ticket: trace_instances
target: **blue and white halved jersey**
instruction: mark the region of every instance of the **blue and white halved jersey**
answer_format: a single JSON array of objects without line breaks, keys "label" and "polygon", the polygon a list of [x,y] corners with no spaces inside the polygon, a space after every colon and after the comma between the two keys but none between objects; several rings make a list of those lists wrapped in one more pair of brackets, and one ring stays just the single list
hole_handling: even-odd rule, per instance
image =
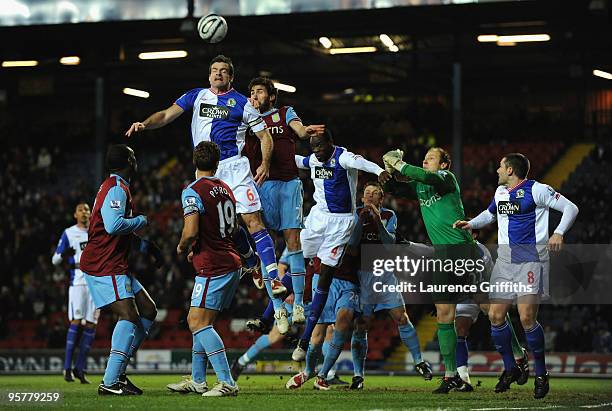
[{"label": "blue and white halved jersey", "polygon": [[[75,254],[67,259],[66,263],[72,266],[79,265],[82,252],[87,244],[88,240],[88,234],[87,229],[81,229],[76,224],[66,229],[65,229],[61,236],[54,254],[52,258],[52,263],[55,265],[61,264],[62,260],[61,254],[65,252],[68,248],[72,248],[75,250]],[[87,285],[82,271],[78,268],[70,268],[70,285]]]},{"label": "blue and white halved jersey", "polygon": [[232,89],[224,93],[216,94],[208,88],[197,88],[186,92],[174,102],[184,110],[192,110],[191,136],[194,147],[202,141],[212,141],[219,146],[221,153],[220,159],[224,160],[236,156],[240,156],[245,143],[245,133],[248,127],[256,133],[266,128],[266,124],[262,119],[259,112],[248,101],[247,97]]},{"label": "blue and white halved jersey", "polygon": [[310,169],[315,189],[314,194],[315,206],[321,211],[336,214],[354,213],[356,209],[356,191],[358,171],[361,170],[378,175],[384,171],[381,167],[365,159],[361,156],[350,152],[337,145],[330,159],[323,163],[318,160],[313,153],[305,157],[297,155],[295,157],[297,166],[302,169]]},{"label": "blue and white halved jersey", "polygon": [[499,256],[513,263],[548,260],[548,255],[546,247],[549,237],[549,208],[554,208],[561,195],[548,185],[539,183],[534,180],[525,180],[510,190],[505,186],[499,186],[496,191],[494,199],[489,205],[488,210],[491,214],[496,214],[498,226],[498,232]]}]

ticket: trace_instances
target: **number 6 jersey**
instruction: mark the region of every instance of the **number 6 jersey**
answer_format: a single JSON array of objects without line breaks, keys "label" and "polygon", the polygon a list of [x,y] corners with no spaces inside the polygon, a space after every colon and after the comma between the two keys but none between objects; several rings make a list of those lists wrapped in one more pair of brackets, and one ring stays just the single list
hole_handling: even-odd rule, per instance
[{"label": "number 6 jersey", "polygon": [[184,218],[197,213],[199,217],[199,228],[198,237],[192,248],[193,254],[193,264],[197,275],[207,277],[221,275],[238,270],[241,266],[241,261],[232,238],[232,234],[237,224],[236,203],[232,190],[222,180],[212,177],[201,177],[184,189],[182,193],[182,203]]}]

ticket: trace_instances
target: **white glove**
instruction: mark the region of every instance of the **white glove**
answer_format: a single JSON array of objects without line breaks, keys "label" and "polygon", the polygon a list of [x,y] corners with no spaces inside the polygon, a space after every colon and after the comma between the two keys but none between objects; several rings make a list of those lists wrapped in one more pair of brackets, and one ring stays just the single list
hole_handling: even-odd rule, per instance
[{"label": "white glove", "polygon": [[402,150],[396,149],[398,150],[393,150],[388,152],[383,156],[383,160],[385,167],[385,169],[391,173],[396,170],[401,172],[403,166],[407,164],[402,160],[404,154]]}]

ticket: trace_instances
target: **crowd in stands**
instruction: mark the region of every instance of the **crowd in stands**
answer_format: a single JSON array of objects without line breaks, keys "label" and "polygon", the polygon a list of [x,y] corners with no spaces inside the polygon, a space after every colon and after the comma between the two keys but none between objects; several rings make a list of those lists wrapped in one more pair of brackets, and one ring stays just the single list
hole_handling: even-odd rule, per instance
[{"label": "crowd in stands", "polygon": [[[0,279],[0,340],[10,334],[8,320],[38,320],[37,338],[45,339],[50,347],[62,347],[65,341],[66,308],[68,283],[66,274],[51,264],[51,257],[62,231],[74,223],[73,213],[76,204],[83,201],[92,205],[99,182],[93,180],[91,170],[91,154],[72,151],[65,147],[19,145],[9,147],[0,154],[0,181],[4,189],[0,202],[0,266],[3,270]],[[190,145],[186,143],[148,151],[144,148],[135,150],[141,166],[131,186],[136,212],[148,214],[150,223],[142,235],[157,242],[163,250],[166,263],[157,271],[145,257],[136,255],[132,262],[132,268],[162,310],[181,310],[186,315],[193,282],[192,271],[188,262],[176,258],[175,249],[183,225],[179,199],[182,188],[193,180]],[[462,193],[467,216],[475,216],[488,205],[496,186],[498,162],[505,151],[522,151],[532,159],[533,169],[532,176],[537,178],[565,147],[560,143],[466,145],[463,156]],[[608,243],[612,237],[611,228],[601,223],[609,214],[610,185],[605,173],[610,167],[610,147],[601,145],[578,169],[563,188],[563,192],[581,207],[581,217],[567,238],[569,242]],[[587,351],[608,352],[612,349],[609,323],[612,313],[603,306],[547,307],[542,308],[541,322],[546,325],[547,349],[559,351]],[[428,146],[440,143],[432,132],[422,130],[406,140],[394,135],[392,123],[384,125],[390,136],[384,144],[373,146],[360,141],[353,144],[351,138],[338,133],[338,143],[377,162],[387,149],[398,147],[405,149],[407,161],[419,165]],[[384,204],[398,212],[399,233],[412,241],[428,242],[417,202],[389,197]],[[248,278],[244,278],[231,311],[225,318],[250,318],[263,309],[264,294],[254,288]],[[482,319],[470,339],[473,349],[491,349],[487,321]],[[304,206],[306,214],[312,205],[312,182],[304,178],[306,195]],[[494,230],[482,230],[481,241],[486,242]],[[302,144],[298,151],[307,152],[307,146]],[[584,336],[578,339],[572,332]],[[182,322],[178,327],[187,328]]]}]

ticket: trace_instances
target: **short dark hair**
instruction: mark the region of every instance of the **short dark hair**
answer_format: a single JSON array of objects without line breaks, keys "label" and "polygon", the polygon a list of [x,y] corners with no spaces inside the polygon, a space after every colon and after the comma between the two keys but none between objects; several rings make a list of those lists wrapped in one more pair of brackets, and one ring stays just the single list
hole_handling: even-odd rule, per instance
[{"label": "short dark hair", "polygon": [[363,188],[364,192],[366,188],[372,186],[378,188],[381,192],[383,194],[385,193],[381,184],[374,180],[369,180],[371,181],[366,182]]},{"label": "short dark hair", "polygon": [[249,82],[248,89],[248,90],[250,94],[252,88],[257,85],[259,85],[265,87],[267,92],[269,96],[273,96],[277,97],[278,95],[278,91],[275,87],[273,83],[269,78],[265,77],[256,77]]},{"label": "short dark hair", "polygon": [[510,153],[504,156],[506,167],[512,167],[514,174],[521,179],[525,179],[530,169],[530,163],[526,156],[520,153]]},{"label": "short dark hair", "polygon": [[194,148],[193,155],[193,163],[199,171],[213,171],[217,169],[218,163],[220,159],[220,150],[216,143],[209,141],[202,141]]},{"label": "short dark hair", "polygon": [[231,58],[227,57],[223,55],[217,55],[217,56],[213,58],[210,62],[209,67],[209,73],[210,75],[212,69],[212,65],[215,63],[220,62],[228,64],[229,68],[229,72],[230,76],[234,77],[234,67]]},{"label": "short dark hair", "polygon": [[451,165],[451,158],[449,153],[444,149],[440,147],[432,147],[427,151],[432,150],[434,150],[438,152],[440,156],[440,164],[445,163],[449,164],[448,165],[447,169],[450,169]]},{"label": "short dark hair", "polygon": [[109,171],[115,171],[122,170],[130,166],[129,159],[132,151],[130,147],[125,144],[118,144],[109,146],[107,150],[105,162],[106,166]]}]

